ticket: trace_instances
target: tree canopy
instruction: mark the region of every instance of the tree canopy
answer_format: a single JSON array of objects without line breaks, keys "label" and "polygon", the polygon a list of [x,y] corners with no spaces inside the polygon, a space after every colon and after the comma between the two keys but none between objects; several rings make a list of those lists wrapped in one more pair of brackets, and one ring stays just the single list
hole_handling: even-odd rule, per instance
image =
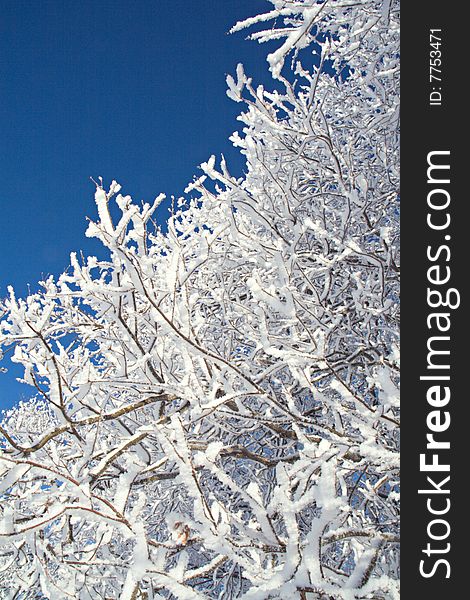
[{"label": "tree canopy", "polygon": [[152,204],[133,202],[114,181],[108,187],[99,178],[96,188],[97,217],[89,223],[86,235],[98,238],[109,254],[106,260],[72,254],[70,268],[58,278],[44,280],[40,291],[20,300],[12,290],[1,306],[0,343],[24,369],[23,380],[34,388],[34,397],[5,413],[0,428],[0,597],[26,599],[273,599],[398,599],[399,385],[398,323],[399,303],[398,211],[399,39],[397,2],[389,0],[271,0],[273,10],[235,25],[233,31],[250,27],[255,41],[277,40],[278,48],[267,57],[274,83],[270,91],[254,84],[241,65],[227,80],[229,97],[243,105],[242,130],[231,139],[246,159],[246,173],[240,178],[232,176],[224,158],[211,157],[174,206],[165,231],[153,219],[162,195]]}]

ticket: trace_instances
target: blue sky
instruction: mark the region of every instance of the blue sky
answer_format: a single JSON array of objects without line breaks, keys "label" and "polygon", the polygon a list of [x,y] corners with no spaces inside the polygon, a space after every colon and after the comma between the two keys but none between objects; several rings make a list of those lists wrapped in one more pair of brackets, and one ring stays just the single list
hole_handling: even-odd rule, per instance
[{"label": "blue sky", "polygon": [[[59,275],[68,265],[70,252],[83,250],[85,254],[98,254],[97,242],[84,237],[87,216],[94,217],[93,186],[88,177],[103,176],[106,183],[115,178],[134,199],[152,200],[159,192],[179,196],[194,174],[200,173],[196,167],[212,154],[224,153],[234,173],[242,173],[243,162],[228,140],[229,135],[241,125],[235,120],[242,107],[226,97],[225,75],[234,72],[239,61],[256,83],[270,82],[265,58],[270,48],[245,40],[246,33],[226,35],[236,21],[273,8],[266,0],[187,0],[179,3],[159,0],[2,0],[0,27],[0,172],[3,180],[0,189],[0,296],[6,296],[6,285],[14,285],[18,295],[25,295],[45,274]],[[0,408],[11,405],[30,389],[15,382],[16,369],[10,369],[8,374],[0,375]],[[162,208],[161,219],[168,213]]]}]

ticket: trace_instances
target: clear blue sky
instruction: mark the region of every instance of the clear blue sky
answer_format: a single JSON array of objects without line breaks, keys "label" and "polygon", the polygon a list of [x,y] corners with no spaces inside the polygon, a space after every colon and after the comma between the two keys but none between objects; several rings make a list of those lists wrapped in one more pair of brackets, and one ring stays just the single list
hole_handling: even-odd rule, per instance
[{"label": "clear blue sky", "polygon": [[[86,215],[94,217],[93,186],[88,178],[102,176],[107,183],[115,178],[134,199],[151,201],[159,192],[178,196],[209,155],[224,153],[235,173],[241,173],[243,164],[227,137],[241,125],[235,120],[242,107],[226,97],[225,74],[234,73],[237,62],[243,62],[247,73],[260,83],[270,82],[265,59],[269,47],[245,40],[245,34],[226,35],[228,30],[236,21],[273,8],[266,0],[185,0],[181,2],[150,0],[1,0],[0,39],[0,211],[0,296],[6,296],[6,286],[12,284],[21,296],[45,274],[59,275],[68,265],[70,251],[83,250],[85,254],[97,254],[97,243],[84,237]],[[0,376],[0,408],[11,405],[31,389],[14,381],[19,371],[11,368],[8,374]]]}]

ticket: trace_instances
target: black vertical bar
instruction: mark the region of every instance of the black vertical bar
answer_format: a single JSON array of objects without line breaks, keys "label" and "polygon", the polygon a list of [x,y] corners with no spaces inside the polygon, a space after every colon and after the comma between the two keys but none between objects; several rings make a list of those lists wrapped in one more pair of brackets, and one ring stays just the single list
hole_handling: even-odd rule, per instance
[{"label": "black vertical bar", "polygon": [[[465,545],[470,529],[468,521],[462,518],[466,493],[466,447],[469,395],[464,386],[468,366],[466,340],[470,332],[470,326],[465,317],[466,294],[465,290],[468,228],[468,193],[462,184],[466,170],[468,126],[466,92],[466,20],[445,3],[429,0],[422,3],[403,1],[401,50],[402,78],[401,102],[403,127],[401,160],[402,298],[402,435],[402,555],[401,570],[402,596],[404,600],[422,598],[427,600],[468,597],[465,586],[468,559]],[[450,443],[450,449],[432,446],[434,442]],[[435,350],[449,350],[451,354],[431,354]],[[437,471],[427,470],[434,459]],[[420,454],[425,464],[420,467]],[[447,391],[451,397],[446,404]]]}]

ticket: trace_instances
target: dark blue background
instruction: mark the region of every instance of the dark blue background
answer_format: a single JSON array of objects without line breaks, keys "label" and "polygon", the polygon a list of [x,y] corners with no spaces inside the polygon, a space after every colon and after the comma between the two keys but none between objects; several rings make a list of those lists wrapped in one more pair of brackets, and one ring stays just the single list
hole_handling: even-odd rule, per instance
[{"label": "dark blue background", "polygon": [[[46,274],[59,275],[69,264],[69,252],[83,250],[85,254],[99,254],[98,242],[85,238],[86,216],[94,217],[93,185],[88,178],[102,176],[107,184],[114,178],[137,200],[151,201],[160,192],[178,197],[209,155],[224,153],[234,174],[242,173],[243,161],[227,139],[241,124],[235,120],[242,107],[226,97],[225,74],[234,72],[239,61],[257,84],[270,82],[265,56],[272,48],[245,40],[247,33],[226,34],[237,21],[273,8],[266,0],[190,0],[175,3],[156,0],[41,0],[3,0],[1,4],[0,35],[0,208],[0,296],[5,296],[10,283],[22,297]],[[9,374],[0,375],[0,408],[14,404],[22,394],[29,394],[31,389],[13,381],[20,371],[9,368]],[[161,208],[160,219],[167,217],[167,207]]]}]

